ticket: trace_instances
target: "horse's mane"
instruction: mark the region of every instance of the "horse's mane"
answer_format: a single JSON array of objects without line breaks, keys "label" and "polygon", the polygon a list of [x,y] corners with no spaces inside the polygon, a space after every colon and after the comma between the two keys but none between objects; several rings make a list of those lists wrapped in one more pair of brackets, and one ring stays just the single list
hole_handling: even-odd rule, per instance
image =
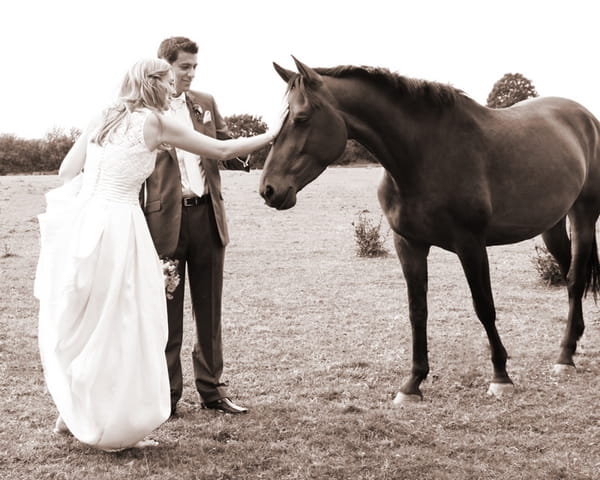
[{"label": "horse's mane", "polygon": [[[364,66],[343,65],[335,67],[314,69],[319,75],[340,78],[359,78],[380,87],[389,89],[391,93],[399,96],[404,99],[419,101],[424,101],[430,106],[441,108],[454,106],[458,100],[466,96],[463,91],[449,85],[436,82],[404,77],[385,68]],[[302,78],[299,74],[290,80],[288,89],[294,85],[304,89]],[[311,101],[310,90],[306,91],[309,101]]]}]

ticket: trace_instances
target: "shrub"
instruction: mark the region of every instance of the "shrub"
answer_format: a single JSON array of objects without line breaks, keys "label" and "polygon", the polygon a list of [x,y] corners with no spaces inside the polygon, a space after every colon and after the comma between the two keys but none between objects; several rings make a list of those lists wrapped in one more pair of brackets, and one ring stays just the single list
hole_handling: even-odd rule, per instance
[{"label": "shrub", "polygon": [[57,128],[53,128],[44,139],[24,139],[11,134],[0,134],[0,175],[17,174],[25,174],[45,172],[56,172],[65,156],[81,133],[78,129],[72,129],[68,134]]},{"label": "shrub", "polygon": [[372,219],[368,218],[365,211],[364,211],[359,214],[357,221],[352,223],[354,227],[354,235],[357,246],[356,252],[359,257],[375,257],[386,256],[388,252],[384,245],[385,237],[381,233],[381,226],[382,216],[376,225]]},{"label": "shrub", "polygon": [[[224,119],[228,127],[229,132],[233,138],[237,138],[241,136],[246,137],[252,136],[266,132],[269,126],[262,120],[262,117],[248,114],[242,114],[240,115],[233,115],[225,117]],[[250,168],[254,169],[263,168],[265,161],[269,151],[269,147],[264,147],[257,151],[253,152],[250,158]]]},{"label": "shrub", "polygon": [[547,286],[554,286],[564,284],[564,279],[558,264],[554,258],[550,253],[545,246],[541,246],[535,245],[535,255],[532,262],[541,278]]}]

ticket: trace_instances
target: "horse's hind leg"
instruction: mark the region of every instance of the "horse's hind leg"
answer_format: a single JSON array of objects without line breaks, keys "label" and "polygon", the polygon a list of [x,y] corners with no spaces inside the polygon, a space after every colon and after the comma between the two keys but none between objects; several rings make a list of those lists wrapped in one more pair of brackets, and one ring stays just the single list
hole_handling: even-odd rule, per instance
[{"label": "horse's hind leg", "polygon": [[548,250],[556,260],[562,273],[562,276],[565,281],[570,267],[571,259],[571,243],[567,234],[566,225],[566,217],[564,217],[553,227],[542,234],[542,238]]},{"label": "horse's hind leg", "polygon": [[487,393],[500,398],[504,393],[511,392],[513,388],[512,382],[506,370],[507,353],[502,343],[495,324],[496,314],[490,280],[488,257],[484,242],[479,238],[466,234],[456,249],[470,288],[476,313],[487,334],[491,350],[491,358],[494,370],[494,376]]},{"label": "horse's hind leg", "polygon": [[409,306],[409,317],[412,329],[412,364],[411,375],[405,382],[394,400],[394,404],[398,404],[416,401],[420,401],[423,397],[419,387],[421,383],[427,376],[429,371],[427,341],[427,284],[428,280],[427,259],[430,247],[426,245],[416,244],[394,233],[394,244],[401,264],[407,287]]},{"label": "horse's hind leg", "polygon": [[569,301],[569,310],[567,320],[567,324],[561,345],[560,353],[554,369],[558,373],[574,367],[573,357],[575,353],[578,341],[584,331],[584,324],[582,308],[582,298],[584,294],[590,259],[597,259],[597,253],[593,251],[595,244],[595,223],[598,215],[592,215],[585,207],[580,205],[575,208],[569,216],[571,223],[571,262],[567,277],[567,285]]}]

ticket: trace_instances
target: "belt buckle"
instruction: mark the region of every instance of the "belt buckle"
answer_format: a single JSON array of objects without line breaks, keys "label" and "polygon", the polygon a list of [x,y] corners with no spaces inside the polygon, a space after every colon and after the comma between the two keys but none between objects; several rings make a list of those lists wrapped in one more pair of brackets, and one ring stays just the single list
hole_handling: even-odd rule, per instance
[{"label": "belt buckle", "polygon": [[208,203],[209,197],[208,193],[201,196],[189,197],[187,197],[183,198],[183,206],[188,207],[197,206],[206,203]]}]

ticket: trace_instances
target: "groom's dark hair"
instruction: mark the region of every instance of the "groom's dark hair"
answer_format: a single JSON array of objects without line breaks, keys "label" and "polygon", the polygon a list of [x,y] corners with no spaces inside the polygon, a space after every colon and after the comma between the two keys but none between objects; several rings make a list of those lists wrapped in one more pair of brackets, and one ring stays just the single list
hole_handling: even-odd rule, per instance
[{"label": "groom's dark hair", "polygon": [[157,54],[159,58],[166,60],[169,64],[173,64],[177,59],[180,51],[182,51],[193,54],[198,54],[198,48],[197,44],[188,38],[179,36],[168,38],[162,41],[159,47]]}]

